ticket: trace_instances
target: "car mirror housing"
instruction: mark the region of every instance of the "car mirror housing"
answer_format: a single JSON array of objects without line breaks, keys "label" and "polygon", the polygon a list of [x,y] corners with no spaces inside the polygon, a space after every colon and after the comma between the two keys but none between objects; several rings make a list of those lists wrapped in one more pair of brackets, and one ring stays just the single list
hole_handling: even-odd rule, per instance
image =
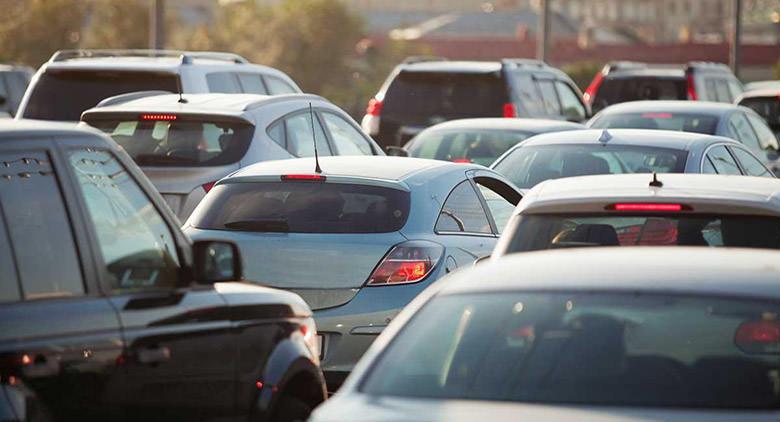
[{"label": "car mirror housing", "polygon": [[386,154],[389,156],[407,157],[409,156],[408,151],[407,151],[400,147],[396,146],[387,146],[386,149]]},{"label": "car mirror housing", "polygon": [[218,282],[237,281],[243,277],[243,272],[241,256],[237,245],[233,242],[218,240],[200,240],[193,243],[193,273],[196,284],[212,284]]}]

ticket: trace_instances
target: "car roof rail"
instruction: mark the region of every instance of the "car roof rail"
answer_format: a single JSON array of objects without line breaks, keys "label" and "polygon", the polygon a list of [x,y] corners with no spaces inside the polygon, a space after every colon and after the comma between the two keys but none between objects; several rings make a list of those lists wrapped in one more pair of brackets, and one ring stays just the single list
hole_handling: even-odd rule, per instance
[{"label": "car roof rail", "polygon": [[606,73],[617,70],[636,69],[642,69],[648,67],[646,63],[633,61],[613,61],[606,64],[604,68],[605,72]]},{"label": "car roof rail", "polygon": [[730,67],[723,63],[704,61],[691,61],[686,64],[686,69],[703,68],[715,70],[715,69],[720,70],[730,71]]},{"label": "car roof rail", "polygon": [[402,64],[412,64],[426,62],[444,61],[448,61],[448,58],[440,56],[424,55],[418,55],[414,56],[410,56],[405,58],[402,62]]},{"label": "car roof rail", "polygon": [[162,50],[150,49],[74,49],[56,51],[49,61],[52,62],[60,62],[73,59],[90,58],[123,57],[154,58],[180,58],[182,64],[191,64],[194,59],[204,59],[224,61],[240,64],[246,64],[250,62],[247,59],[237,54],[221,52],[199,51]]},{"label": "car roof rail", "polygon": [[520,58],[503,58],[501,61],[502,65],[514,65],[519,67],[522,66],[532,66],[542,68],[550,67],[547,63],[541,60],[534,59]]},{"label": "car roof rail", "polygon": [[154,96],[176,94],[173,92],[162,90],[148,90],[146,91],[140,91],[121,94],[105,98],[96,105],[95,108],[105,107],[115,105],[134,100]]}]

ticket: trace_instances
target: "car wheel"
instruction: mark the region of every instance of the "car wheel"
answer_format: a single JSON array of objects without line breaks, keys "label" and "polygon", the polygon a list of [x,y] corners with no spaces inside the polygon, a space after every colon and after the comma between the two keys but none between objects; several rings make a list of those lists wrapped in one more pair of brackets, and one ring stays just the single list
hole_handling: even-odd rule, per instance
[{"label": "car wheel", "polygon": [[278,404],[278,407],[274,415],[273,422],[305,422],[309,417],[312,410],[308,404],[298,398],[290,396],[283,396]]}]

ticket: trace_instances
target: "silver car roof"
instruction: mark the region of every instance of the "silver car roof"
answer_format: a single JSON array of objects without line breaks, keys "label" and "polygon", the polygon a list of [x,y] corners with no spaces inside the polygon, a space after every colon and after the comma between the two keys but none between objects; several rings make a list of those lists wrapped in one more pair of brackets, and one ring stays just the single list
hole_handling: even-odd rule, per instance
[{"label": "silver car roof", "polygon": [[672,292],[695,294],[757,297],[780,300],[780,284],[777,280],[780,270],[780,252],[768,250],[694,247],[651,247],[599,248],[595,247],[511,254],[494,262],[488,262],[452,275],[439,293],[445,294],[500,291],[553,290]]},{"label": "silver car roof", "polygon": [[[698,143],[723,143],[740,144],[729,138],[704,134],[676,131],[641,129],[588,129],[584,130],[540,134],[518,144],[515,148],[530,146],[561,144],[589,144],[626,145],[643,146],[684,150],[689,150]],[[604,138],[604,132],[608,132],[608,137]]]},{"label": "silver car roof", "polygon": [[780,216],[780,179],[764,177],[736,176],[701,174],[660,174],[656,177],[664,186],[654,187],[649,185],[653,178],[652,174],[621,174],[574,177],[550,180],[540,183],[530,190],[515,210],[515,214],[550,213],[603,213],[607,205],[618,202],[682,203],[693,207],[693,212]]},{"label": "silver car roof", "polygon": [[[20,136],[29,137],[41,137],[45,136],[58,137],[68,136],[69,137],[78,137],[84,141],[95,140],[99,144],[107,144],[113,147],[113,141],[100,131],[85,124],[66,122],[55,122],[25,119],[0,119],[0,139],[18,140]],[[96,135],[94,136],[83,136],[85,135]]]},{"label": "silver car roof", "polygon": [[458,119],[445,122],[429,127],[426,131],[447,130],[481,129],[486,130],[507,130],[518,131],[541,132],[561,130],[584,129],[585,126],[581,124],[559,120],[545,119],[517,118],[471,118],[467,119]]},{"label": "silver car roof", "polygon": [[728,113],[745,108],[734,104],[714,102],[702,101],[666,100],[655,100],[653,101],[635,101],[620,103],[608,106],[601,111],[598,115],[625,113],[661,112],[721,116]]}]

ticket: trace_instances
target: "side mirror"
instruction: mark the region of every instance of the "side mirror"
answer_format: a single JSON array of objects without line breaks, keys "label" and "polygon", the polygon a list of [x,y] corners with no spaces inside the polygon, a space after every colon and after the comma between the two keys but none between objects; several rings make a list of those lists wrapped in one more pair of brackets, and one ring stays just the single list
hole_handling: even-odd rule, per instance
[{"label": "side mirror", "polygon": [[407,151],[400,147],[396,146],[387,146],[385,150],[388,156],[407,157],[409,156],[408,151]]},{"label": "side mirror", "polygon": [[195,281],[200,284],[212,284],[217,282],[236,281],[242,278],[243,272],[240,252],[236,244],[228,241],[214,240],[203,240],[194,242],[193,247],[193,270]]}]

